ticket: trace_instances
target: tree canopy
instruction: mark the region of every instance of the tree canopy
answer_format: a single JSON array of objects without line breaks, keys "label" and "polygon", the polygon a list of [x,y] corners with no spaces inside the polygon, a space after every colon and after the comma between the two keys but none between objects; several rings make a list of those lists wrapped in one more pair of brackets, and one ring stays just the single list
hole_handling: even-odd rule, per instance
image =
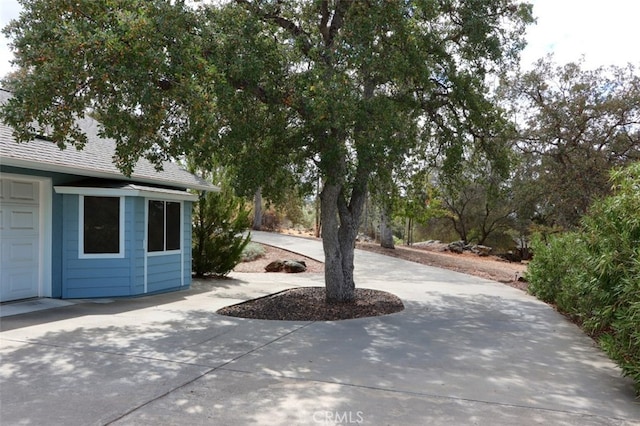
[{"label": "tree canopy", "polygon": [[543,225],[570,228],[577,226],[593,202],[609,194],[609,173],[611,169],[640,160],[640,80],[633,67],[605,67],[592,70],[584,70],[579,62],[559,66],[554,64],[549,57],[539,60],[534,69],[510,79],[504,96],[511,103],[519,130],[519,141],[515,148],[522,157],[516,179],[516,187],[521,206],[529,206],[530,214]]},{"label": "tree canopy", "polygon": [[87,140],[74,123],[75,118],[91,111],[101,122],[103,135],[117,141],[117,164],[127,174],[141,155],[157,162],[189,153],[203,165],[214,155],[235,169],[237,185],[249,193],[261,186],[265,194],[277,192],[278,185],[322,178],[321,204],[327,297],[331,301],[348,301],[354,299],[353,247],[371,173],[400,164],[426,141],[436,141],[446,167],[454,167],[466,145],[487,142],[501,117],[487,97],[486,76],[512,68],[523,45],[524,28],[531,20],[531,5],[514,0],[417,0],[413,1],[277,0],[240,0],[194,6],[183,0],[21,0],[25,12],[3,31],[12,39],[18,66],[28,72],[19,74],[13,98],[0,114],[14,128],[17,141],[29,141],[41,126],[58,144],[82,146]]}]

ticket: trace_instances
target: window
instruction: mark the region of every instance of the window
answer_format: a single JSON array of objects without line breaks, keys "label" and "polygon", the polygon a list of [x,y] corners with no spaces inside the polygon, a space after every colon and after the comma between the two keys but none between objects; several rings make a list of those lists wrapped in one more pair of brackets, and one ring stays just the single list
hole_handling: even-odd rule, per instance
[{"label": "window", "polygon": [[120,197],[80,196],[80,229],[81,257],[122,257],[123,253],[123,242],[124,238],[123,227],[123,204]]},{"label": "window", "polygon": [[148,252],[159,252],[180,250],[181,244],[181,203],[164,201],[148,200],[148,248]]}]

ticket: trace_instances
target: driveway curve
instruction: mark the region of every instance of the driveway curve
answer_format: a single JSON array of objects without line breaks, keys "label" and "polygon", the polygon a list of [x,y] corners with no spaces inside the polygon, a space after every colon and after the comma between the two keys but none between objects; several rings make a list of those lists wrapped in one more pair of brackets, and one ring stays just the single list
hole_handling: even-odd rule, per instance
[{"label": "driveway curve", "polygon": [[[189,291],[124,300],[78,301],[72,306],[2,318],[0,337],[0,424],[243,425],[247,424],[494,425],[631,425],[640,423],[640,410],[630,381],[620,376],[620,370],[574,325],[545,304],[520,291],[492,281],[357,250],[355,271],[357,286],[392,292],[404,300],[406,310],[387,316],[331,322],[291,322],[250,320],[218,316],[215,311],[220,307],[292,287],[324,285],[322,274],[233,274],[225,280],[195,282]],[[254,231],[252,239],[322,260],[322,246],[318,241]]]}]

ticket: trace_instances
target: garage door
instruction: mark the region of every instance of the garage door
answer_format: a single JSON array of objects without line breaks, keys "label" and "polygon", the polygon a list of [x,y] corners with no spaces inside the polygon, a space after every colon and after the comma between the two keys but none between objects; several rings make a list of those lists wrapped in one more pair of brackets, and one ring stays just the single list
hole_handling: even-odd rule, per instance
[{"label": "garage door", "polygon": [[39,260],[40,248],[40,229],[39,182],[26,179],[0,178],[0,239],[1,249],[0,256],[1,260],[0,271],[0,298],[2,302],[39,296],[40,270]]}]

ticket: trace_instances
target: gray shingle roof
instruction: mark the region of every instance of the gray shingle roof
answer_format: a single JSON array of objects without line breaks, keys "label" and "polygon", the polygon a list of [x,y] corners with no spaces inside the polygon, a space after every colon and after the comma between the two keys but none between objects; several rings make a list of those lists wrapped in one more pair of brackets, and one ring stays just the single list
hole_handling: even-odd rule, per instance
[{"label": "gray shingle roof", "polygon": [[[88,117],[78,122],[88,137],[88,142],[81,151],[71,147],[61,151],[55,143],[41,139],[36,139],[28,143],[18,144],[13,137],[11,127],[0,121],[0,163],[9,166],[14,166],[32,169],[73,174],[81,176],[114,179],[183,188],[213,191],[216,187],[204,180],[188,172],[172,161],[164,163],[162,171],[157,171],[151,163],[144,159],[139,160],[130,178],[126,178],[117,168],[113,162],[116,144],[114,140],[98,137],[98,122]],[[5,104],[11,96],[10,92],[0,89],[0,106]]]}]

